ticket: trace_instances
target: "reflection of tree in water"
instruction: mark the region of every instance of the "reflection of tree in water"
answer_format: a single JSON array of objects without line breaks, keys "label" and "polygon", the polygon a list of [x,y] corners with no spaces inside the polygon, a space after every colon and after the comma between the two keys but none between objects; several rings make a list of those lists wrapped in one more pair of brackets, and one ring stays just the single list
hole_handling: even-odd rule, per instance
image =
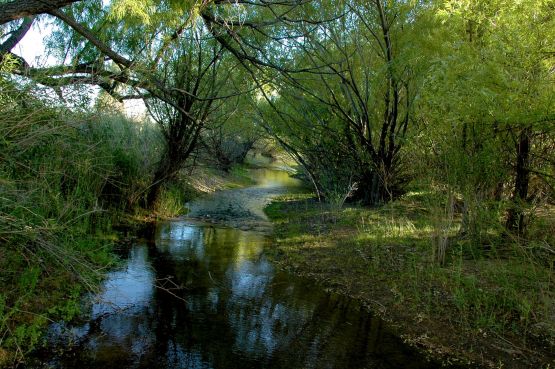
[{"label": "reflection of tree in water", "polygon": [[[98,317],[87,338],[87,350],[81,350],[75,358],[62,361],[68,367],[143,368],[428,368],[404,349],[400,341],[383,330],[380,320],[374,319],[357,303],[323,291],[307,281],[275,270],[262,253],[265,240],[261,235],[222,228],[200,227],[177,221],[160,224],[153,234],[155,241],[150,243],[142,261],[152,274],[152,278],[170,289],[156,288],[150,296],[148,305],[132,306],[130,310]],[[137,252],[132,252],[128,264],[137,263]]]},{"label": "reflection of tree in water", "polygon": [[[323,293],[309,283],[292,278],[284,273],[276,273],[261,254],[260,239],[250,239],[247,233],[225,229],[205,228],[202,233],[184,232],[198,237],[177,248],[164,248],[155,259],[155,270],[163,272],[157,278],[165,277],[168,273],[175,276],[176,283],[185,286],[183,293],[184,302],[161,290],[156,292],[158,325],[157,334],[157,352],[166,356],[168,366],[193,367],[201,361],[215,368],[238,367],[275,367],[292,368],[301,367],[361,367],[370,362],[381,362],[380,367],[397,367],[404,362],[404,355],[399,361],[398,341],[390,339],[387,346],[376,342],[384,342],[380,321],[372,318],[357,305],[335,295]],[[174,257],[178,250],[179,258]]]}]

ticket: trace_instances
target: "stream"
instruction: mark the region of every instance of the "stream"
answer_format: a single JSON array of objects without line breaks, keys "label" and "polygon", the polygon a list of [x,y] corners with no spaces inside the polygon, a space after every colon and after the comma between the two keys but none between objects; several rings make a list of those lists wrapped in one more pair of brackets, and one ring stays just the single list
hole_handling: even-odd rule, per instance
[{"label": "stream", "polygon": [[265,256],[264,249],[271,246],[268,235],[272,228],[262,210],[272,197],[290,190],[299,184],[285,172],[266,169],[252,170],[257,184],[247,188],[221,191],[189,203],[190,212],[186,217],[159,223],[149,237],[134,243],[124,254],[122,265],[108,274],[100,293],[90,297],[87,321],[77,324],[55,323],[49,327],[47,347],[41,355],[37,368],[247,368],[405,368],[414,369],[439,367],[427,361],[390,332],[381,320],[373,316],[357,301],[326,291],[311,281],[277,270]]}]

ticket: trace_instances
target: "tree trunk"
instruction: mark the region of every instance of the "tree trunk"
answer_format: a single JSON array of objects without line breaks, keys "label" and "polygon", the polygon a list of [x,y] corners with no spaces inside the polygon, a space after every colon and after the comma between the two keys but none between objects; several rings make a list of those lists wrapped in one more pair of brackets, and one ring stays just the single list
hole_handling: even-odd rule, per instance
[{"label": "tree trunk", "polygon": [[354,194],[353,199],[360,201],[365,205],[376,206],[381,205],[390,200],[388,188],[382,179],[382,177],[375,171],[367,171],[362,177],[358,187]]},{"label": "tree trunk", "polygon": [[49,1],[41,0],[16,0],[1,4],[0,5],[0,25],[25,17],[49,12],[82,0],[47,0]]},{"label": "tree trunk", "polygon": [[531,146],[530,141],[531,132],[530,128],[526,128],[521,131],[516,147],[516,165],[515,182],[512,199],[513,203],[508,212],[506,227],[508,231],[523,235],[526,229],[526,221],[523,206],[528,200],[528,194],[530,175],[530,150]]},{"label": "tree trunk", "polygon": [[[202,125],[198,125],[186,138],[182,136],[172,140],[176,135],[172,135],[166,142],[167,150],[160,162],[159,166],[154,175],[153,180],[148,193],[146,201],[147,209],[151,210],[155,210],[156,205],[160,195],[163,185],[174,178],[181,169],[197,145],[198,139]],[[188,120],[182,117],[182,122]],[[183,127],[186,124],[182,123]]]},{"label": "tree trunk", "polygon": [[155,210],[158,201],[160,196],[163,185],[173,178],[180,169],[184,161],[177,155],[177,151],[173,150],[170,148],[168,153],[163,158],[160,162],[159,166],[155,173],[147,195],[146,202],[147,209],[151,210]]},{"label": "tree trunk", "polygon": [[166,175],[163,172],[161,168],[156,171],[154,176],[153,181],[149,189],[146,200],[146,205],[147,209],[151,210],[155,210],[156,205],[158,201],[161,191],[162,186],[167,179]]}]

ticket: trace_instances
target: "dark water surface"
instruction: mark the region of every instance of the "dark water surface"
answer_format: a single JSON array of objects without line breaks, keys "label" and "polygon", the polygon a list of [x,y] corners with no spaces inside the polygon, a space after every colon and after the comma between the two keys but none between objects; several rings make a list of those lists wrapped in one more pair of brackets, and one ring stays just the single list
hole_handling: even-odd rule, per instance
[{"label": "dark water surface", "polygon": [[[390,334],[379,319],[372,316],[356,301],[327,292],[309,281],[275,269],[264,255],[264,247],[270,247],[268,238],[261,233],[195,223],[187,218],[158,224],[151,239],[132,245],[123,266],[109,274],[99,295],[94,297],[90,310],[90,321],[79,326],[52,325],[49,336],[50,345],[43,357],[43,367],[66,368],[361,368],[436,368],[403,344],[401,340]],[[275,181],[270,185],[262,183],[253,187],[253,196],[242,194],[252,202],[257,192],[261,203],[268,200],[260,189],[267,185],[268,193],[275,194],[278,188],[286,189],[284,182]],[[219,196],[230,197],[230,191],[201,201],[212,201]],[[194,211],[202,212],[198,205]]]}]

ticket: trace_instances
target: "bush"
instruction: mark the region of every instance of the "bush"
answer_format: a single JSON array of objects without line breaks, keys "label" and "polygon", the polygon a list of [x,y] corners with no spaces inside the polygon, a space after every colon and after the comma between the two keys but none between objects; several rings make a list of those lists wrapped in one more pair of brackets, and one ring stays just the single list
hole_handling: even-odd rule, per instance
[{"label": "bush", "polygon": [[164,145],[162,136],[158,126],[149,122],[137,122],[129,119],[119,114],[110,114],[100,113],[86,118],[82,130],[82,134],[87,141],[97,143],[107,155],[112,164],[112,170],[103,189],[101,198],[107,205],[128,210],[132,210],[140,204],[152,179],[152,175],[161,156]]},{"label": "bush", "polygon": [[85,289],[94,289],[103,274],[99,271],[115,261],[110,249],[110,242],[102,241],[99,235],[109,232],[114,219],[125,208],[135,207],[150,182],[153,163],[158,160],[160,138],[156,127],[131,121],[119,115],[76,113],[30,94],[5,81],[0,81],[0,211],[0,357],[4,364],[13,364],[40,343],[41,332],[51,319],[69,319],[78,312],[78,300]]}]

